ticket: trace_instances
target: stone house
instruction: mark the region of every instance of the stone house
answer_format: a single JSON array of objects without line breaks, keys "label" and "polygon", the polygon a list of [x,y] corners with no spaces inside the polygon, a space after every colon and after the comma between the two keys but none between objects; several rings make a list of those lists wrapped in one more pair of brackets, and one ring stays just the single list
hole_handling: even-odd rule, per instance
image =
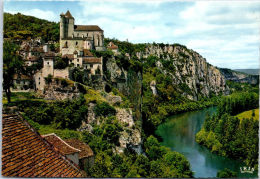
[{"label": "stone house", "polygon": [[37,64],[40,58],[41,57],[33,56],[29,56],[25,59],[24,64],[25,62],[25,66],[30,66],[34,64]]},{"label": "stone house", "polygon": [[91,75],[103,75],[103,69],[102,71],[103,65],[103,57],[97,58],[99,57],[94,57],[92,53],[87,49],[82,49],[84,50],[79,52],[79,53],[76,51],[75,50],[73,54],[69,54],[63,55],[63,58],[68,58],[69,62],[69,65],[73,65],[75,67],[79,67],[89,71]]},{"label": "stone house", "polygon": [[107,44],[107,49],[109,49],[115,53],[116,53],[120,52],[118,50],[118,46],[113,43],[114,42],[109,42],[108,46]]},{"label": "stone house", "polygon": [[79,51],[80,50],[87,49],[104,50],[103,42],[104,40],[103,30],[98,26],[96,25],[75,25],[74,22],[75,22],[74,18],[68,10],[65,14],[61,13],[60,16],[60,51],[63,55],[68,54],[72,54],[75,50]]},{"label": "stone house", "polygon": [[55,149],[72,161],[76,164],[79,165],[79,154],[80,150],[75,148],[71,146],[63,140],[60,137],[53,133],[45,135],[42,135],[42,137],[46,140],[50,143],[50,144],[54,146]]},{"label": "stone house", "polygon": [[43,61],[43,68],[37,72],[34,76],[36,90],[38,90],[43,91],[45,86],[45,78],[49,76],[50,75],[54,78],[56,77],[68,79],[69,77],[69,69],[68,67],[64,69],[54,69],[54,62],[55,54],[51,52],[48,52],[44,54]]},{"label": "stone house", "polygon": [[66,139],[65,142],[66,142],[71,146],[75,148],[80,150],[79,155],[79,166],[82,170],[86,171],[88,167],[89,168],[92,167],[94,164],[95,157],[93,152],[91,148],[85,143],[77,139]]},{"label": "stone house", "polygon": [[13,79],[13,83],[14,85],[12,89],[10,90],[15,91],[31,91],[29,90],[33,89],[33,78],[29,76],[25,75],[19,75],[15,74]]}]

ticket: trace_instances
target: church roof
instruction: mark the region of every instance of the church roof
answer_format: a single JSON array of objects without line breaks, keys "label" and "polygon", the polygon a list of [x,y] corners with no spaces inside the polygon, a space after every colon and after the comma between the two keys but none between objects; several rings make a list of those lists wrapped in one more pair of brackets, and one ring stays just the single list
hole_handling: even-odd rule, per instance
[{"label": "church roof", "polygon": [[11,114],[3,114],[2,125],[2,175],[10,177],[33,177],[31,178],[40,177],[84,177],[85,173],[78,168],[79,167],[60,153],[54,150],[53,146],[44,139],[30,126],[26,120],[24,120],[17,115]]},{"label": "church roof", "polygon": [[79,159],[80,159],[93,156],[94,154],[91,148],[85,143],[77,139],[66,139],[65,141],[71,146],[75,148],[80,150],[79,155]]},{"label": "church roof", "polygon": [[71,14],[69,10],[68,10],[65,15],[65,17],[70,18],[74,18]]},{"label": "church roof", "polygon": [[103,31],[99,26],[95,25],[74,25],[74,30],[77,31]]}]

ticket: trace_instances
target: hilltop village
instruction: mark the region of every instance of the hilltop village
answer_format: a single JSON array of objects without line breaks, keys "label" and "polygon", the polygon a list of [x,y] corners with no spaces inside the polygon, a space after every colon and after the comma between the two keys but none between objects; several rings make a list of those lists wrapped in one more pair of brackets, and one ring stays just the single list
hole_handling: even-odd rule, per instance
[{"label": "hilltop village", "polygon": [[[42,68],[36,70],[30,75],[15,75],[13,91],[30,91],[35,90],[43,93],[46,85],[46,78],[56,78],[71,79],[70,72],[73,68],[78,68],[84,71],[84,78],[93,79],[99,79],[100,84],[98,86],[102,85],[103,67],[103,61],[102,57],[95,57],[90,50],[103,51],[107,49],[115,53],[113,54],[118,54],[118,47],[111,42],[109,43],[107,47],[104,47],[104,32],[98,25],[76,25],[74,18],[68,10],[64,15],[64,13],[60,14],[60,36],[59,47],[55,48],[55,42],[50,41],[48,42],[43,42],[40,38],[22,42],[20,46],[21,48],[19,52],[23,58],[26,68],[36,64],[42,63]],[[60,61],[67,63],[63,67],[55,66],[55,62]]]}]

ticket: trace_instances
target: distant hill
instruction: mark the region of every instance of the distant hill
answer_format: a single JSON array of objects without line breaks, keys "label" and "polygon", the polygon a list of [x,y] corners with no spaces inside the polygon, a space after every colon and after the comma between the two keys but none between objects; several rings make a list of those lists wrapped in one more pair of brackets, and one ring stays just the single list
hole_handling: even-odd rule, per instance
[{"label": "distant hill", "polygon": [[220,72],[224,75],[226,80],[229,80],[242,83],[246,83],[255,84],[259,83],[259,75],[253,75],[243,72],[233,70],[225,68],[219,68]]},{"label": "distant hill", "polygon": [[259,69],[233,69],[236,71],[246,73],[252,75],[259,75]]},{"label": "distant hill", "polygon": [[40,37],[44,40],[58,41],[59,39],[59,23],[52,22],[34,17],[32,16],[27,16],[20,13],[14,14],[15,15],[8,13],[4,13],[4,28],[3,26],[4,34],[4,38],[8,38],[16,40],[22,40],[33,39],[39,37]]}]

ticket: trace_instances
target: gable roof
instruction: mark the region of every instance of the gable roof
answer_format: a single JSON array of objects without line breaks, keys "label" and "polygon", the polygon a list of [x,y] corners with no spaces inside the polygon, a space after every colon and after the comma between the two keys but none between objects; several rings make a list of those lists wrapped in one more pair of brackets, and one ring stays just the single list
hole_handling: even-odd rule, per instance
[{"label": "gable roof", "polygon": [[69,10],[68,10],[65,15],[65,17],[69,18],[73,18],[74,20],[74,18],[71,14]]},{"label": "gable roof", "polygon": [[83,177],[85,176],[84,172],[79,169],[75,164],[60,153],[54,150],[54,148],[35,131],[26,121],[21,119],[18,115],[10,114],[9,115],[3,114],[2,125],[3,123],[2,134],[2,175],[12,177]]},{"label": "gable roof", "polygon": [[77,31],[103,31],[99,26],[95,25],[74,25],[74,30]]},{"label": "gable roof", "polygon": [[80,159],[93,156],[94,154],[91,148],[85,143],[77,139],[66,139],[65,141],[71,146],[80,150],[79,155],[79,159]]},{"label": "gable roof", "polygon": [[81,151],[71,146],[64,141],[59,137],[56,134],[52,133],[53,134],[42,135],[43,138],[53,145],[55,149],[62,153],[64,155],[72,154],[78,152],[78,153]]}]

